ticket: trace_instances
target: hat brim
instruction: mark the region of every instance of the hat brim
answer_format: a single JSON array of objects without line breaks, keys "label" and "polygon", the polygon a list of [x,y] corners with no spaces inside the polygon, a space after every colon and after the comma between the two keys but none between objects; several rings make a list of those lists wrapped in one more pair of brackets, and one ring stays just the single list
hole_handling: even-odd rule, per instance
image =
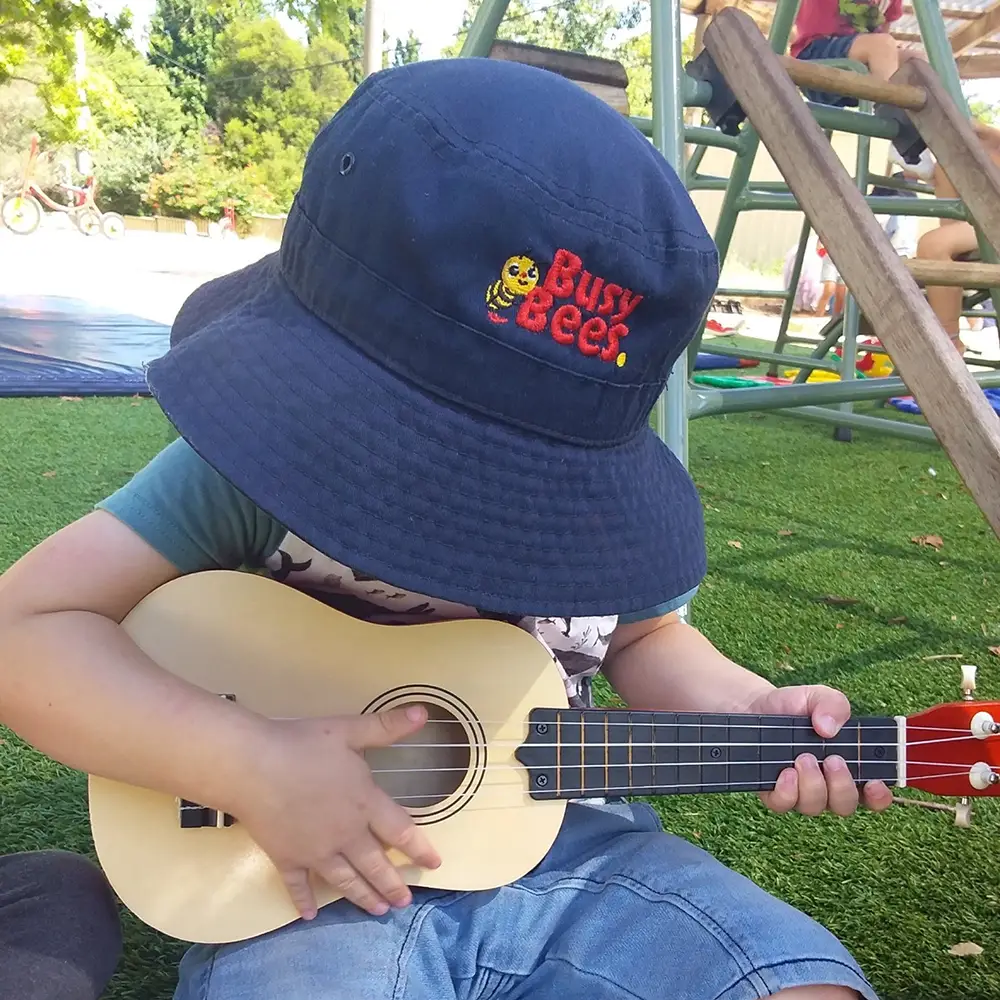
[{"label": "hat brim", "polygon": [[705,572],[702,509],[693,482],[670,450],[648,428],[620,447],[592,449],[548,441],[461,411],[424,393],[377,364],[308,312],[287,288],[274,253],[240,272],[242,281],[226,283],[227,312],[214,311],[206,325],[184,336],[147,370],[151,391],[180,433],[203,458],[253,502],[298,537],[330,557],[398,587],[497,613],[563,616],[635,613],[670,601],[696,587]]}]

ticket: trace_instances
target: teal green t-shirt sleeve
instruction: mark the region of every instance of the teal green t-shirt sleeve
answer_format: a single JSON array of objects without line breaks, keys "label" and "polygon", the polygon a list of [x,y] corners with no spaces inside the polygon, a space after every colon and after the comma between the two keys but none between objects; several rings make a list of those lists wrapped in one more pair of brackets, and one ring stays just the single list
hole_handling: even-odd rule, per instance
[{"label": "teal green t-shirt sleeve", "polygon": [[200,457],[182,438],[178,438],[157,455],[126,484],[95,506],[110,513],[133,530],[183,574],[212,569],[258,568],[276,549],[286,532],[283,526],[258,508]]},{"label": "teal green t-shirt sleeve", "polygon": [[692,600],[696,594],[699,588],[696,586],[684,594],[672,600],[648,609],[618,616],[618,624],[627,624],[663,616],[679,609]]}]

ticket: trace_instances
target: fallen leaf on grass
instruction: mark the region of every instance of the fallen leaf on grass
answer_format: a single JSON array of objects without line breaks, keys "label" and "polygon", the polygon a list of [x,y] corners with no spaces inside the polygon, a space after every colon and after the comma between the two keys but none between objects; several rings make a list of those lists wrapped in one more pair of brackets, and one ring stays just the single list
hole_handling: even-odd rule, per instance
[{"label": "fallen leaf on grass", "polygon": [[854,605],[860,603],[859,599],[828,594],[826,595],[821,595],[817,600],[822,603],[834,606],[845,606]]},{"label": "fallen leaf on grass", "polygon": [[887,625],[900,625],[905,624],[909,619],[905,616],[897,616],[887,620]]},{"label": "fallen leaf on grass", "polygon": [[57,475],[55,471],[44,471],[41,475],[46,478],[53,478]]},{"label": "fallen leaf on grass", "polygon": [[974,942],[960,942],[946,950],[949,955],[960,957],[973,956],[978,956],[982,954],[984,949],[978,944]]},{"label": "fallen leaf on grass", "polygon": [[934,535],[919,535],[911,538],[911,542],[923,546],[932,546],[935,550],[939,550],[943,545],[943,540],[940,536]]},{"label": "fallen leaf on grass", "polygon": [[1000,657],[1000,646],[988,646],[988,651],[995,656]]},{"label": "fallen leaf on grass", "polygon": [[726,542],[728,546],[738,549],[742,549],[742,543],[737,540],[730,540]]},{"label": "fallen leaf on grass", "polygon": [[794,531],[786,529],[782,529],[777,532],[779,537],[789,537],[794,535]]},{"label": "fallen leaf on grass", "polygon": [[836,629],[842,629],[845,627],[843,623],[837,623],[835,626]]}]

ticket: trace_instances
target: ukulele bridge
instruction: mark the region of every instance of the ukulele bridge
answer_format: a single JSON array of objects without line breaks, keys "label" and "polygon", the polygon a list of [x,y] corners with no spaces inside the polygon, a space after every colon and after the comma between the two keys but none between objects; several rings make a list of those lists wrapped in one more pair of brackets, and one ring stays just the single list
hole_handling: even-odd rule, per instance
[{"label": "ukulele bridge", "polygon": [[[214,828],[220,829],[232,826],[235,822],[235,818],[228,814],[209,807],[204,806],[189,800],[178,798],[178,814],[179,826],[183,829]],[[236,695],[229,693],[219,695],[226,701],[236,702]]]}]

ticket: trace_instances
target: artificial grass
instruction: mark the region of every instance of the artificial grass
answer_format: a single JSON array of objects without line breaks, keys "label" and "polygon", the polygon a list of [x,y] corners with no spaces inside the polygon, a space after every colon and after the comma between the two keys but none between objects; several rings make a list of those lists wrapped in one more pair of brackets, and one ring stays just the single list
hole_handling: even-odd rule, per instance
[{"label": "artificial grass", "polygon": [[[997,543],[941,450],[858,431],[852,445],[834,443],[830,428],[771,415],[747,414],[703,419],[691,424],[691,469],[704,498],[711,570],[693,607],[694,622],[729,656],[779,683],[827,682],[847,692],[858,713],[910,713],[957,696],[959,663],[979,664],[979,697],[1000,697],[1000,661],[987,648],[1000,642]],[[752,795],[662,798],[656,804],[668,827],[824,923],[854,952],[885,1000],[951,1000],[1000,997],[1000,892],[995,875],[1000,813],[989,802],[977,807],[972,830],[956,829],[947,814],[899,806],[882,815],[859,814],[849,819],[769,815]],[[148,400],[0,401],[0,568],[122,483],[173,436],[155,404]],[[90,852],[84,776],[50,762],[7,733],[0,747],[0,851],[52,846]],[[108,995],[116,1000],[159,1000],[170,996],[181,945],[149,932],[126,914],[126,951]],[[976,941],[985,951],[976,958],[951,957],[946,949],[961,941]],[[940,550],[910,541],[925,534],[941,536]],[[824,594],[856,599],[850,606],[822,603]],[[960,659],[927,659],[953,653]]]}]

